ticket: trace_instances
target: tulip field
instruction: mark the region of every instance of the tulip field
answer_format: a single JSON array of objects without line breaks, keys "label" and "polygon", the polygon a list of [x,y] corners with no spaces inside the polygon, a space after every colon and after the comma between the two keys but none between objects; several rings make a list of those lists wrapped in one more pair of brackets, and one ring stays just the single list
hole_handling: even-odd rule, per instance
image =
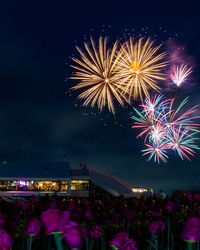
[{"label": "tulip field", "polygon": [[114,197],[83,198],[43,197],[33,196],[29,198],[8,200],[5,198],[0,198],[0,250],[13,250],[17,249],[22,250],[65,250],[69,249],[104,250],[110,249],[139,250],[200,250],[200,195],[198,192],[174,193],[171,197],[162,198],[158,195],[153,197],[132,198]]}]

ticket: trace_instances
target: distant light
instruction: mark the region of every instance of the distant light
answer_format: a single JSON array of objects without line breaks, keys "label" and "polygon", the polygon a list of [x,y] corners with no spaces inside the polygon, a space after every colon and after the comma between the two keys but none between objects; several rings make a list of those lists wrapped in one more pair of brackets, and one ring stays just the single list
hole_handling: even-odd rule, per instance
[{"label": "distant light", "polygon": [[26,182],[22,180],[19,180],[18,184],[19,182],[19,185],[24,186],[26,185]]},{"label": "distant light", "polygon": [[147,192],[149,190],[145,188],[132,188],[132,190],[131,188],[132,192],[139,193]]}]

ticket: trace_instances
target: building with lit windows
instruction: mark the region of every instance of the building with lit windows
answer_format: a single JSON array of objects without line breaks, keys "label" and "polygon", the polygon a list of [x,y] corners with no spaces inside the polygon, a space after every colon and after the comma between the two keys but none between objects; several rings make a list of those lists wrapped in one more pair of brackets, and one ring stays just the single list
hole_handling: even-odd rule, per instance
[{"label": "building with lit windows", "polygon": [[118,178],[99,170],[92,168],[70,169],[70,165],[69,162],[63,161],[58,162],[52,161],[53,162],[35,161],[12,161],[0,166],[0,195],[26,196],[30,196],[34,194],[37,194],[41,196],[50,195],[80,197],[96,197],[108,194],[106,195],[118,196],[122,195],[126,197],[134,197],[132,196],[140,197],[141,195],[152,191],[146,188],[132,187],[132,185],[123,179]]}]

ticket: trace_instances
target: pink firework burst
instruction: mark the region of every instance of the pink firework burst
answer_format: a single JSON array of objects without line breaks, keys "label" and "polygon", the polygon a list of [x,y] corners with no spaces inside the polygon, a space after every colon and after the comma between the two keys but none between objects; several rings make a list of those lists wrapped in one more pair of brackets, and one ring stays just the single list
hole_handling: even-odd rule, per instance
[{"label": "pink firework burst", "polygon": [[186,81],[188,76],[192,73],[192,67],[190,67],[187,65],[182,64],[181,66],[178,66],[174,68],[170,75],[170,77],[172,81],[175,85],[179,87],[180,85],[181,87],[182,83]]},{"label": "pink firework burst", "polygon": [[178,129],[171,130],[171,134],[170,132],[167,139],[167,143],[168,147],[178,153],[179,157],[183,160],[184,160],[184,158],[190,161],[189,155],[190,156],[194,156],[195,154],[195,150],[193,149],[200,149],[196,144],[195,141],[198,140],[198,137],[196,137],[197,132],[195,132],[191,133],[189,129],[186,128],[182,129],[180,125]]},{"label": "pink firework burst", "polygon": [[141,130],[137,138],[144,136],[144,143],[147,148],[142,151],[144,155],[148,155],[148,160],[154,159],[154,161],[159,163],[161,160],[166,163],[168,158],[167,154],[171,152],[174,154],[179,156],[182,160],[185,159],[190,160],[190,156],[194,156],[196,150],[200,149],[196,142],[198,138],[200,124],[199,123],[199,119],[197,106],[185,110],[185,106],[189,99],[188,97],[183,100],[178,106],[174,105],[175,98],[171,99],[164,99],[164,97],[160,95],[157,95],[150,99],[146,99],[144,103],[140,105],[142,109],[140,111],[134,108],[138,116],[133,116],[131,117],[134,121],[132,128],[136,128]]},{"label": "pink firework burst", "polygon": [[159,143],[161,144],[145,144],[145,145],[147,148],[143,150],[142,149],[143,155],[144,156],[148,155],[148,161],[154,158],[154,162],[156,162],[160,163],[160,159],[161,160],[165,163],[166,163],[168,158],[167,151],[169,148],[168,144],[164,142]]}]

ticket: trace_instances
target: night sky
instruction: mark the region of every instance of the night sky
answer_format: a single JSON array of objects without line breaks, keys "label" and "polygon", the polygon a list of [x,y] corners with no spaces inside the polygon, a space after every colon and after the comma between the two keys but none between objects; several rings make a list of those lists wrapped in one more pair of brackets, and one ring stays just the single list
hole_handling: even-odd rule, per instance
[{"label": "night sky", "polygon": [[9,160],[63,160],[64,153],[73,168],[78,168],[84,159],[85,136],[93,138],[87,144],[88,165],[108,172],[114,175],[125,178],[135,186],[143,186],[152,187],[157,191],[162,189],[168,192],[174,189],[200,189],[199,177],[200,173],[200,152],[189,162],[173,158],[166,164],[156,164],[152,161],[148,162],[141,154],[143,143],[140,139],[136,140],[137,132],[131,129],[132,121],[129,114],[132,107],[121,108],[117,105],[115,118],[105,110],[100,115],[96,109],[80,107],[81,101],[76,101],[77,92],[69,92],[69,88],[73,86],[73,81],[68,79],[72,75],[73,69],[68,65],[72,64],[71,56],[77,55],[75,45],[83,46],[91,34],[95,40],[101,35],[108,36],[111,41],[118,39],[133,29],[138,33],[148,26],[148,35],[155,35],[158,42],[165,41],[168,37],[172,37],[187,49],[188,55],[192,58],[194,69],[191,87],[170,94],[179,98],[191,96],[190,106],[200,103],[200,76],[199,72],[200,64],[200,29],[199,6],[185,1],[161,1],[162,3],[135,1],[124,2],[112,1],[40,1],[36,2],[4,1],[0,11],[1,34],[0,77],[1,88],[0,95],[0,154]]}]

